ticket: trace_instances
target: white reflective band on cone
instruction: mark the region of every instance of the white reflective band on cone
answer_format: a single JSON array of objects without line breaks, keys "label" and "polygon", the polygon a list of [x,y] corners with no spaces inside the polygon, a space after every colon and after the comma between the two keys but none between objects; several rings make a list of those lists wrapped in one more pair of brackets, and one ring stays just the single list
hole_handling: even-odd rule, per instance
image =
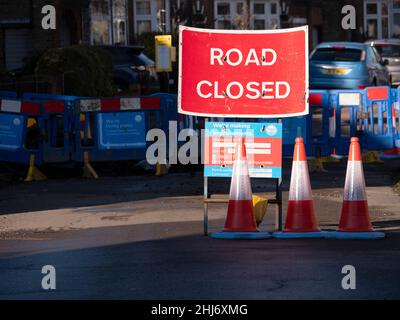
[{"label": "white reflective band on cone", "polygon": [[312,194],[309,177],[307,161],[293,161],[290,185],[289,200],[312,200]]},{"label": "white reflective band on cone", "polygon": [[231,184],[230,193],[230,200],[252,200],[252,196],[251,185],[248,168],[247,161],[243,160],[237,160],[234,164],[233,168]]},{"label": "white reflective band on cone", "polygon": [[346,176],[344,192],[344,200],[351,200],[355,201],[360,200],[367,200],[365,189],[366,189],[364,176],[363,172],[362,161],[348,161]]}]

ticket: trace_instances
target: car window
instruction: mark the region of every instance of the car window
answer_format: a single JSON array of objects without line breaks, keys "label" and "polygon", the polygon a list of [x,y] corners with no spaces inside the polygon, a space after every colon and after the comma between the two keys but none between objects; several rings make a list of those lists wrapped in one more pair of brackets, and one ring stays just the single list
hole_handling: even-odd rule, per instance
[{"label": "car window", "polygon": [[373,47],[369,47],[367,50],[367,63],[370,64],[376,64],[377,62],[377,60],[373,49],[371,48]]},{"label": "car window", "polygon": [[377,50],[373,47],[372,48],[376,61],[378,62],[382,60],[382,59],[380,55]]},{"label": "car window", "polygon": [[386,57],[400,57],[400,45],[388,44],[374,44],[374,47],[378,52],[381,56]]},{"label": "car window", "polygon": [[318,61],[351,61],[349,62],[356,61],[360,61],[362,56],[362,50],[350,48],[345,48],[339,47],[341,48],[318,48],[311,57],[311,60]]}]

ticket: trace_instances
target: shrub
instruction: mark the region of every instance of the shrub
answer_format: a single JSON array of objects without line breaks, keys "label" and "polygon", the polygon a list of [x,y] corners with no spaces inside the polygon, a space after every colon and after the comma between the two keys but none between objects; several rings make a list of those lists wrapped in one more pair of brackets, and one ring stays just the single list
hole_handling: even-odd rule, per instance
[{"label": "shrub", "polygon": [[65,93],[69,95],[84,96],[110,96],[114,95],[116,91],[113,81],[112,63],[111,58],[104,50],[98,48],[81,46],[72,46],[70,47],[48,49],[39,59],[36,65],[35,72],[39,74],[55,76],[64,75],[65,87]]}]

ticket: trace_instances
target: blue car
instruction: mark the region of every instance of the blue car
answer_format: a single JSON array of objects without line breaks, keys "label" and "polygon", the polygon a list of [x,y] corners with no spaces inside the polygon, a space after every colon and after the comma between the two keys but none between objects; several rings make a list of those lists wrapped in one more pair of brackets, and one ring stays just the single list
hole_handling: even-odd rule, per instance
[{"label": "blue car", "polygon": [[310,56],[309,69],[310,89],[362,89],[368,86],[385,86],[390,84],[390,77],[386,67],[387,61],[383,60],[375,49],[368,44],[351,42],[326,42],[318,45],[312,52]]}]

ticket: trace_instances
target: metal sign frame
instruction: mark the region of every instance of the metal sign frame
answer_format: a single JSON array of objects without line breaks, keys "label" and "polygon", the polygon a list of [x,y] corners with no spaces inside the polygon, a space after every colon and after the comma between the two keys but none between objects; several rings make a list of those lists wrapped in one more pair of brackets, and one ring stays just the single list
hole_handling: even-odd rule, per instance
[{"label": "metal sign frame", "polygon": [[[209,178],[220,178],[218,177],[208,177],[204,175],[203,179],[203,232],[204,236],[208,236],[209,216],[209,204],[216,203],[228,203],[229,199],[225,199],[221,198],[217,199],[216,198],[212,199],[211,196],[213,195],[209,193]],[[275,181],[275,199],[268,199],[268,204],[276,204],[275,225],[275,231],[281,231],[283,227],[282,210],[282,177],[280,178],[256,178],[259,179],[271,179]],[[278,123],[282,124],[282,119],[278,119]],[[206,118],[204,123],[208,123],[208,118]]]}]

